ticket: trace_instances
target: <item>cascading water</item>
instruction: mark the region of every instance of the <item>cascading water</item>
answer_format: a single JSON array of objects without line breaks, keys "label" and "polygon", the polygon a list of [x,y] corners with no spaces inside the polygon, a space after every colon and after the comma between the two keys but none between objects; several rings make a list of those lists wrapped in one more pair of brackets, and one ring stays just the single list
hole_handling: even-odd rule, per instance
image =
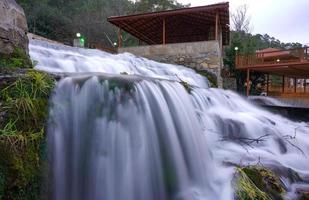
[{"label": "cascading water", "polygon": [[[58,84],[51,101],[49,131],[48,137],[54,186],[51,199],[60,200],[80,200],[84,199],[99,200],[149,200],[153,199],[200,200],[226,200],[234,198],[233,181],[235,164],[254,164],[259,163],[283,171],[289,169],[296,171],[306,182],[309,176],[309,128],[307,123],[291,121],[278,115],[274,115],[251,104],[233,92],[208,88],[206,80],[192,70],[179,66],[158,63],[128,54],[113,55],[94,50],[78,49],[31,40],[30,49],[31,58],[38,61],[37,69],[60,72],[77,72],[61,80]],[[294,199],[294,188],[309,188],[305,183],[293,183],[283,174],[281,178],[288,190],[287,199]],[[184,87],[180,82],[190,83],[191,88]]]}]

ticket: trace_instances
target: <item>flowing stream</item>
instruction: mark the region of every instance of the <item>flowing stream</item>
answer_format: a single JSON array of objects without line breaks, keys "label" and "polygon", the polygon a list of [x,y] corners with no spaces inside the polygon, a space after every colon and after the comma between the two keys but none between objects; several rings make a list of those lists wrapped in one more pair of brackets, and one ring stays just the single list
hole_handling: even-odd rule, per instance
[{"label": "flowing stream", "polygon": [[[30,56],[37,61],[37,69],[52,72],[70,72],[69,76],[59,81],[52,97],[48,130],[48,141],[54,187],[50,199],[59,200],[151,200],[225,200],[234,199],[234,187],[235,165],[261,164],[276,170],[282,174],[281,178],[288,191],[286,195],[286,199],[295,199],[295,188],[309,188],[305,182],[309,180],[309,124],[302,122],[295,122],[271,113],[251,104],[245,99],[233,92],[219,89],[209,88],[207,80],[190,69],[180,66],[159,63],[127,54],[113,55],[96,50],[81,49],[32,40],[30,44]],[[304,182],[294,183],[289,179],[287,171],[293,169],[303,178]]]}]

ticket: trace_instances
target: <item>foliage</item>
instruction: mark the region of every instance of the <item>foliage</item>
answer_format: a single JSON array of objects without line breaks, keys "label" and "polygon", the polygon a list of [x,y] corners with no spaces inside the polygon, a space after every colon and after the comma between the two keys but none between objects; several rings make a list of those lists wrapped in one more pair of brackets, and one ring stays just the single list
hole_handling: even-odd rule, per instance
[{"label": "foliage", "polygon": [[285,192],[283,185],[279,178],[270,170],[264,167],[257,165],[252,166],[242,167],[236,167],[238,176],[237,179],[236,198],[239,200],[270,200],[272,199],[283,200],[283,195]]},{"label": "foliage", "polygon": [[42,145],[44,142],[44,129],[48,108],[48,99],[54,84],[54,80],[45,73],[33,71],[32,70],[1,90],[0,99],[3,103],[1,110],[5,113],[4,122],[0,124],[0,195],[5,199],[11,199],[34,200],[40,198],[40,183],[42,166]]},{"label": "foliage", "polygon": [[[90,44],[91,43],[99,44],[103,46],[113,46],[113,43],[117,41],[117,29],[107,22],[106,18],[110,16],[114,16],[140,12],[163,10],[183,7],[183,5],[173,0],[141,0],[137,1],[125,0],[70,0],[66,1],[60,0],[16,0],[24,9],[28,23],[29,31],[36,34],[52,39],[66,43],[72,44],[74,38],[77,32],[81,33],[86,39],[86,43]],[[124,32],[123,37],[125,45],[135,45],[139,42],[128,34]]]},{"label": "foliage", "polygon": [[[22,130],[27,132],[32,130],[36,132],[41,130],[40,126],[43,122],[46,116],[46,109],[41,110],[37,108],[45,108],[48,103],[48,97],[53,87],[53,81],[47,74],[33,71],[29,71],[25,77],[18,78],[14,83],[8,86],[1,91],[1,99],[3,99],[5,103],[4,110],[7,114],[7,120],[14,120],[14,126],[18,129],[22,129]],[[13,123],[13,121],[8,121],[6,125]],[[33,127],[38,127],[34,130]]]},{"label": "foliage", "polygon": [[184,7],[188,7],[190,4],[189,5],[185,5],[181,4],[174,0],[139,0],[141,1],[136,1],[135,5],[134,3],[135,12],[153,12],[158,11],[175,9]]},{"label": "foliage", "polygon": [[20,68],[32,68],[33,66],[33,65],[29,57],[25,51],[23,49],[19,48],[15,48],[12,54],[11,55],[7,55],[1,56],[0,61],[0,68],[3,67]]}]

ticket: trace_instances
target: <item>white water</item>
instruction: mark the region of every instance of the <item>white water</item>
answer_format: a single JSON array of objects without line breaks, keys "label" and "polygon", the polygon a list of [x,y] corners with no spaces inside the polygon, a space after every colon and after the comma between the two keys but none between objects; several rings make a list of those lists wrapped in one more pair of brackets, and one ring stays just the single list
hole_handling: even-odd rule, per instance
[{"label": "white water", "polygon": [[[287,199],[295,199],[295,188],[309,188],[306,183],[291,183],[286,172],[291,169],[297,172],[306,181],[309,176],[309,124],[302,122],[294,122],[256,107],[235,93],[218,89],[208,89],[206,80],[191,70],[178,66],[157,63],[128,54],[112,55],[93,50],[77,49],[35,41],[31,41],[30,50],[31,57],[39,62],[37,69],[61,72],[101,72],[113,74],[113,78],[103,74],[68,77],[59,82],[51,101],[49,132],[49,145],[51,156],[54,189],[51,199],[60,200],[74,199],[113,200],[177,199],[186,200],[228,200],[234,198],[233,191],[234,164],[248,165],[260,163],[282,173],[282,179],[288,189]],[[190,93],[179,83],[179,79],[199,87],[193,87]],[[122,72],[144,76],[119,75]],[[262,139],[258,143],[249,139]],[[152,77],[161,79],[148,79],[143,77]]]}]

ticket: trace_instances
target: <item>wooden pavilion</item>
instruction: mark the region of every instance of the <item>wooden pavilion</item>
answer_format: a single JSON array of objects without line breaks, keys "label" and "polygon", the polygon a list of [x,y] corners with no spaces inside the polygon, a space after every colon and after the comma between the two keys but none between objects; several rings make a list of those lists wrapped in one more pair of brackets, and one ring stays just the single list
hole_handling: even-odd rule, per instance
[{"label": "wooden pavilion", "polygon": [[184,8],[173,10],[154,12],[124,16],[109,17],[107,20],[119,28],[118,37],[118,47],[122,47],[122,31],[126,31],[140,40],[150,45],[161,44],[178,43],[202,41],[215,40],[220,40],[221,46],[229,43],[229,3],[219,3],[217,4],[209,5],[205,6]]},{"label": "wooden pavilion", "polygon": [[[236,69],[243,70],[247,71],[247,78],[246,82],[247,90],[247,95],[249,95],[250,87],[250,71],[256,71],[261,72],[266,74],[266,91],[267,95],[273,95],[283,97],[285,98],[288,97],[292,98],[297,97],[302,97],[309,98],[309,94],[306,90],[307,81],[305,80],[309,79],[309,47],[295,49],[283,50],[269,48],[259,51],[252,55],[236,55]],[[282,82],[281,91],[271,92],[270,89],[270,84],[269,75],[278,75],[282,77]],[[293,86],[293,90],[291,92],[290,88],[291,84]],[[292,83],[290,82],[291,78],[294,79]]]}]

